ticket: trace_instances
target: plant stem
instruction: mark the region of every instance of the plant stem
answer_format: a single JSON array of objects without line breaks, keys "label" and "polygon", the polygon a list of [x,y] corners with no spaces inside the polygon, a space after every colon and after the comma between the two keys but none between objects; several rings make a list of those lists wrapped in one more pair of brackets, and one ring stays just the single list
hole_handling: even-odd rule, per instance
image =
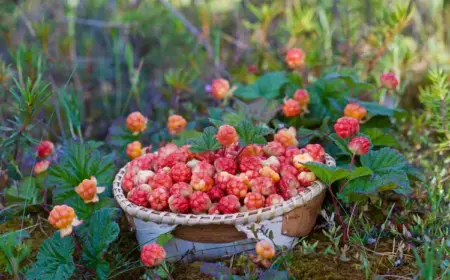
[{"label": "plant stem", "polygon": [[174,279],[171,274],[166,267],[165,264],[162,264],[161,266],[164,271],[170,280],[174,280]]},{"label": "plant stem", "polygon": [[344,242],[347,242],[348,236],[347,237],[348,228],[347,224],[344,221],[341,215],[339,207],[337,203],[337,199],[333,193],[331,186],[330,184],[329,186],[329,190],[331,194],[333,204],[338,220],[341,225],[343,229],[343,238]]}]

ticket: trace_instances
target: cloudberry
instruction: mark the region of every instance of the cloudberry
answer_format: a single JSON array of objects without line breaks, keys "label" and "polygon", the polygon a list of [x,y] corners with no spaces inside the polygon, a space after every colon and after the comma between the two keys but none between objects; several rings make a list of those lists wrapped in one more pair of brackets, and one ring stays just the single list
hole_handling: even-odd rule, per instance
[{"label": "cloudberry", "polygon": [[286,65],[287,63],[288,68],[293,69],[301,68],[304,64],[305,54],[301,49],[297,48],[293,48],[289,50],[288,50],[285,57]]},{"label": "cloudberry", "polygon": [[299,182],[295,176],[290,174],[286,174],[288,175],[282,177],[279,183],[279,187],[282,192],[286,191],[289,188],[297,188],[300,186]]},{"label": "cloudberry", "polygon": [[188,197],[193,191],[192,186],[184,182],[174,183],[173,186],[168,190],[170,191],[170,195],[180,195],[186,197]]},{"label": "cloudberry", "polygon": [[325,151],[321,145],[319,144],[307,144],[302,150],[304,149],[311,155],[314,160],[314,161],[321,162],[325,162]]},{"label": "cloudberry", "polygon": [[312,185],[316,180],[316,177],[314,173],[312,172],[301,172],[298,176],[297,178],[299,182],[301,187],[308,187]]},{"label": "cloudberry", "polygon": [[140,170],[135,176],[133,180],[134,185],[136,185],[138,186],[142,184],[148,184],[152,181],[151,180],[155,174],[153,171],[149,170]]},{"label": "cloudberry", "polygon": [[192,173],[195,175],[202,177],[209,176],[207,177],[212,177],[215,173],[216,170],[214,166],[208,162],[206,161],[198,161],[192,169]]},{"label": "cloudberry", "polygon": [[166,252],[165,252],[164,248],[155,243],[151,244],[148,244],[143,246],[140,257],[143,264],[148,267],[152,267],[160,265],[164,260],[166,256]]},{"label": "cloudberry", "polygon": [[297,146],[298,142],[296,138],[296,130],[293,126],[288,129],[285,128],[278,130],[279,131],[275,134],[274,139],[275,141],[280,143],[286,148],[292,146]]},{"label": "cloudberry", "polygon": [[271,194],[266,198],[265,205],[267,207],[276,205],[281,204],[284,200],[282,196],[278,194]]},{"label": "cloudberry", "polygon": [[257,192],[251,192],[247,194],[244,200],[244,203],[246,207],[250,210],[254,210],[256,209],[263,208],[265,203],[265,199],[263,195]]},{"label": "cloudberry", "polygon": [[75,188],[76,193],[82,198],[85,203],[94,203],[99,201],[99,198],[97,194],[99,194],[105,191],[105,187],[98,187],[97,185],[97,181],[96,177],[92,176],[91,177],[90,179],[85,179],[76,187]]},{"label": "cloudberry", "polygon": [[169,197],[168,202],[169,207],[172,212],[177,213],[185,214],[189,212],[190,203],[189,202],[188,198],[185,197],[180,195],[173,195]]},{"label": "cloudberry", "polygon": [[256,193],[260,193],[265,196],[276,193],[276,189],[271,179],[267,177],[258,177],[256,178],[251,180],[250,183],[251,188],[252,192]]},{"label": "cloudberry", "polygon": [[129,114],[126,120],[126,125],[129,130],[134,134],[132,135],[137,135],[138,133],[146,131],[148,119],[141,114],[140,112],[134,112],[130,114]]},{"label": "cloudberry", "polygon": [[204,192],[198,191],[196,191],[189,196],[189,203],[193,213],[195,214],[206,213],[207,213],[212,204],[211,200],[208,195]]},{"label": "cloudberry", "polygon": [[226,147],[228,147],[235,143],[239,141],[239,137],[237,133],[235,128],[229,125],[223,125],[219,127],[217,135],[217,139],[220,144]]},{"label": "cloudberry", "polygon": [[50,161],[47,160],[43,160],[36,163],[33,169],[33,173],[37,175],[42,173],[46,171],[50,165]]},{"label": "cloudberry", "polygon": [[262,161],[262,166],[267,166],[271,167],[274,171],[279,172],[281,164],[277,157],[273,156],[272,156],[268,158],[267,159]]},{"label": "cloudberry", "polygon": [[302,153],[304,154],[299,154],[293,157],[292,163],[300,172],[308,170],[306,166],[304,164],[315,161],[314,160],[314,158],[308,153]]},{"label": "cloudberry", "polygon": [[267,166],[263,166],[259,171],[259,174],[262,176],[270,178],[273,181],[271,182],[277,183],[280,179],[280,177],[278,173],[271,168]]},{"label": "cloudberry", "polygon": [[131,171],[128,171],[124,176],[122,180],[122,189],[127,192],[131,191],[134,187],[135,187],[133,178],[134,179],[133,175]]},{"label": "cloudberry", "polygon": [[155,189],[160,187],[164,187],[168,188],[172,187],[173,183],[172,179],[168,172],[167,172],[162,169],[161,169],[153,176],[150,182],[150,185]]},{"label": "cloudberry", "polygon": [[168,118],[168,122],[167,126],[169,133],[173,135],[176,134],[180,134],[185,128],[187,124],[187,122],[182,116],[178,115],[173,115]]},{"label": "cloudberry", "polygon": [[238,197],[234,195],[228,195],[222,198],[221,198],[217,206],[220,213],[225,214],[231,214],[239,212],[239,210],[241,206]]},{"label": "cloudberry", "polygon": [[279,142],[273,141],[265,145],[263,149],[265,154],[268,156],[279,156],[284,154],[285,150],[284,146]]},{"label": "cloudberry", "polygon": [[310,101],[310,98],[308,93],[306,89],[299,89],[295,91],[293,98],[295,100],[299,103],[301,107],[304,107],[308,105]]},{"label": "cloudberry", "polygon": [[235,177],[234,175],[230,174],[227,172],[220,172],[215,175],[215,182],[216,186],[220,187],[222,190],[226,190],[227,185],[229,181]]},{"label": "cloudberry", "polygon": [[148,199],[151,208],[158,211],[162,211],[168,208],[169,191],[168,188],[164,187],[158,187],[160,188],[153,189],[151,193],[149,194]]},{"label": "cloudberry", "polygon": [[339,119],[338,119],[336,123],[334,124],[334,128],[336,132],[337,135],[342,138],[350,138],[359,133],[360,128],[358,120],[354,118],[350,117],[343,117]]},{"label": "cloudberry", "polygon": [[230,85],[228,81],[224,79],[220,78],[212,81],[211,88],[211,92],[214,98],[220,100],[225,99],[231,97],[232,93],[230,90]]},{"label": "cloudberry", "polygon": [[281,194],[281,195],[285,200],[289,200],[290,199],[298,194],[298,190],[295,188],[288,188],[284,190],[283,190]]},{"label": "cloudberry", "polygon": [[133,142],[132,142],[127,145],[126,152],[129,158],[134,159],[142,155],[142,145],[139,141],[135,141]]},{"label": "cloudberry", "polygon": [[246,185],[250,188],[250,182],[251,180],[256,178],[259,177],[259,172],[255,170],[248,170],[248,171],[238,174],[236,177],[240,180]]},{"label": "cloudberry", "polygon": [[170,170],[170,172],[169,174],[172,179],[172,181],[176,183],[179,182],[188,182],[191,178],[192,173],[191,168],[190,168],[184,163],[178,162],[180,163],[176,163]]},{"label": "cloudberry", "polygon": [[235,161],[233,159],[224,157],[219,157],[221,158],[216,159],[214,163],[215,170],[218,172],[222,172],[224,171],[234,175],[235,174],[236,174],[237,165]]},{"label": "cloudberry", "polygon": [[293,99],[288,99],[284,101],[283,108],[282,108],[284,116],[289,117],[294,117],[298,115],[300,115],[301,112],[300,103]]},{"label": "cloudberry", "polygon": [[60,230],[61,238],[71,234],[73,226],[79,226],[82,222],[76,217],[75,212],[73,208],[66,205],[56,205],[50,212],[48,220],[51,225],[56,228]]},{"label": "cloudberry", "polygon": [[399,82],[397,76],[393,73],[384,73],[380,75],[380,80],[382,87],[383,87],[389,90],[393,90],[394,89],[398,86]]},{"label": "cloudberry", "polygon": [[193,188],[194,190],[198,191],[207,192],[213,187],[214,181],[211,177],[207,176],[200,176],[196,174],[194,174],[191,178],[190,184]]},{"label": "cloudberry", "polygon": [[208,212],[208,214],[212,215],[216,215],[221,213],[220,212],[218,208],[218,203],[213,203],[209,209]]},{"label": "cloudberry", "polygon": [[359,120],[363,119],[366,115],[367,114],[367,110],[364,107],[357,103],[351,103],[347,104],[344,110],[344,116],[349,117],[355,118],[355,119]]},{"label": "cloudberry", "polygon": [[243,148],[243,149],[239,156],[239,158],[247,157],[251,157],[255,156],[258,157],[263,155],[263,150],[261,146],[254,144],[250,144]]},{"label": "cloudberry", "polygon": [[213,163],[216,158],[217,158],[215,153],[212,151],[204,151],[206,152],[197,153],[195,154],[195,158],[201,161],[205,161],[209,163]]},{"label": "cloudberry", "polygon": [[258,157],[242,157],[240,160],[239,167],[241,172],[245,172],[251,170],[259,170],[262,166],[262,162],[260,158]]},{"label": "cloudberry", "polygon": [[41,141],[39,145],[36,148],[36,152],[39,158],[45,158],[52,154],[54,150],[54,145],[51,141],[45,140],[43,141]]},{"label": "cloudberry", "polygon": [[149,203],[148,198],[149,194],[152,192],[152,188],[148,185],[146,184],[142,184],[137,187],[132,189],[127,195],[127,199],[133,203],[139,206],[148,207]]},{"label": "cloudberry", "polygon": [[216,186],[215,185],[208,193],[208,194],[210,198],[213,202],[218,202],[221,198],[225,196],[225,192],[220,187]]},{"label": "cloudberry", "polygon": [[349,142],[348,147],[350,151],[354,154],[359,155],[363,155],[367,154],[370,149],[370,147],[371,145],[369,140],[365,137],[355,137]]},{"label": "cloudberry", "polygon": [[231,194],[241,199],[245,198],[246,195],[248,191],[248,187],[246,186],[244,182],[243,182],[237,178],[232,178],[228,183],[226,189],[227,194]]},{"label": "cloudberry", "polygon": [[280,168],[280,175],[283,177],[288,175],[289,174],[296,176],[299,172],[293,165],[289,164],[282,164]]}]

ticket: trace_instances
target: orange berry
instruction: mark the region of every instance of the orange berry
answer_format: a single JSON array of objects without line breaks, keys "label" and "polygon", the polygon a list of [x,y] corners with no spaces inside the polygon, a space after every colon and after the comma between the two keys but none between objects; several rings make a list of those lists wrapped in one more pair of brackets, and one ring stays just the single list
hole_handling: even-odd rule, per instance
[{"label": "orange berry", "polygon": [[97,187],[97,179],[93,176],[92,175],[90,179],[85,179],[76,187],[75,188],[76,193],[82,198],[85,203],[94,203],[99,201],[99,198],[97,194],[101,193],[106,189],[103,187]]},{"label": "orange berry", "polygon": [[129,158],[134,159],[142,155],[142,145],[139,141],[135,141],[133,142],[128,144],[127,147],[126,152]]},{"label": "orange berry", "polygon": [[36,163],[33,169],[34,174],[38,175],[46,171],[48,168],[50,164],[50,161],[46,160],[43,160]]},{"label": "orange berry", "polygon": [[308,93],[306,89],[297,89],[294,94],[293,99],[297,101],[302,107],[308,105],[310,101],[310,98]]},{"label": "orange berry", "polygon": [[351,117],[359,120],[363,119],[366,115],[367,114],[367,110],[359,104],[357,103],[350,103],[348,104],[347,104],[344,110],[344,116],[349,117]]},{"label": "orange berry", "polygon": [[148,119],[141,114],[141,113],[136,111],[128,115],[126,122],[127,128],[135,135],[146,130]]},{"label": "orange berry", "polygon": [[239,141],[239,137],[236,132],[235,128],[229,125],[222,125],[221,127],[220,125],[217,135],[217,139],[220,144],[224,146],[228,147],[235,143]]},{"label": "orange berry", "polygon": [[171,133],[172,135],[181,133],[185,128],[187,124],[187,122],[182,116],[178,115],[173,115],[168,118],[168,122],[167,127],[169,131],[170,135]]},{"label": "orange berry", "polygon": [[230,85],[228,81],[224,79],[220,78],[218,79],[213,80],[211,87],[212,88],[211,90],[212,94],[216,99],[220,100],[228,98],[231,96]]},{"label": "orange berry", "polygon": [[288,99],[284,101],[283,108],[283,114],[288,117],[294,117],[300,114],[301,112],[300,103],[293,99]]},{"label": "orange berry", "polygon": [[308,169],[303,165],[309,162],[313,162],[314,160],[314,158],[308,153],[302,153],[304,154],[299,154],[293,157],[292,164],[298,169],[302,171],[306,171]]},{"label": "orange berry", "polygon": [[291,69],[299,68],[304,65],[305,54],[301,49],[297,48],[293,48],[287,51],[285,59],[287,66]]},{"label": "orange berry", "polygon": [[275,141],[280,143],[286,148],[292,146],[297,146],[298,144],[298,142],[296,138],[296,131],[294,127],[290,127],[289,129],[284,128],[279,130],[275,135],[274,138]]},{"label": "orange berry", "polygon": [[259,174],[262,176],[267,177],[271,179],[273,183],[278,183],[276,182],[280,181],[280,177],[278,173],[268,166],[264,166],[259,170]]},{"label": "orange berry", "polygon": [[270,242],[264,240],[260,240],[256,245],[256,247],[255,249],[258,256],[264,259],[268,259],[272,258],[275,254],[275,250],[273,246]]},{"label": "orange berry", "polygon": [[49,215],[48,221],[51,225],[60,230],[61,237],[68,235],[72,232],[72,226],[76,226],[82,223],[78,220],[76,216],[73,208],[66,205],[56,205],[52,210]]}]

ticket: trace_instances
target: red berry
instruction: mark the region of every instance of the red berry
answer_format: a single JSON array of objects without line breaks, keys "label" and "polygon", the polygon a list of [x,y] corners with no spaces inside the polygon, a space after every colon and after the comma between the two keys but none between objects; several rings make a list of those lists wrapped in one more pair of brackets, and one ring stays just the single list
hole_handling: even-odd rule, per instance
[{"label": "red berry", "polygon": [[164,260],[166,256],[166,252],[165,252],[164,248],[154,243],[155,244],[148,244],[143,247],[141,253],[140,257],[143,264],[148,267],[152,267],[160,265]]},{"label": "red berry", "polygon": [[230,90],[230,85],[228,81],[224,79],[220,78],[212,81],[211,88],[211,92],[214,98],[218,99],[219,100],[225,99],[230,97],[232,93]]},{"label": "red berry", "polygon": [[222,172],[224,171],[234,175],[236,172],[237,167],[236,163],[233,159],[224,157],[222,157],[217,159],[216,159],[214,163],[214,166],[217,172]]},{"label": "red berry", "polygon": [[196,191],[189,196],[189,203],[193,213],[196,214],[204,213],[208,212],[208,211],[212,204],[210,199],[208,195],[204,192],[198,191]]},{"label": "red berry", "polygon": [[192,173],[190,168],[184,163],[178,162],[180,163],[176,163],[170,170],[170,178],[171,176],[173,182],[177,183],[178,182],[188,182],[191,178]]},{"label": "red berry", "polygon": [[229,181],[235,177],[234,175],[230,174],[227,172],[220,172],[215,175],[215,182],[216,186],[217,186],[223,190],[226,190],[227,185]]},{"label": "red berry", "polygon": [[195,154],[195,158],[201,161],[205,161],[209,163],[213,163],[216,158],[217,158],[215,153],[212,151],[207,151],[203,152]]},{"label": "red berry", "polygon": [[203,177],[196,174],[194,174],[191,178],[190,184],[193,188],[194,190],[198,191],[207,192],[213,187],[214,181],[211,177],[207,176],[203,176]]},{"label": "red berry", "polygon": [[315,160],[313,161],[321,162],[325,162],[325,151],[321,145],[319,144],[309,144],[304,147],[304,148],[312,157]]},{"label": "red berry", "polygon": [[124,176],[122,180],[122,189],[126,192],[128,192],[135,187],[133,177],[133,175],[131,171],[128,171]]},{"label": "red berry", "polygon": [[344,116],[349,117],[355,118],[355,119],[359,120],[363,119],[366,115],[367,114],[367,110],[359,104],[357,103],[351,103],[347,104],[344,110]]},{"label": "red berry", "polygon": [[135,176],[133,180],[134,184],[134,185],[138,186],[142,184],[149,184],[155,174],[153,171],[147,170],[140,170]]},{"label": "red berry", "polygon": [[295,167],[289,164],[281,164],[280,171],[281,178],[282,177],[287,176],[289,174],[296,176],[299,172]]},{"label": "red berry", "polygon": [[168,204],[171,211],[175,213],[180,213],[185,214],[189,212],[190,203],[188,199],[186,197],[179,195],[175,195],[177,194],[170,196],[168,200]]},{"label": "red berry", "polygon": [[225,192],[220,187],[216,186],[215,185],[208,193],[208,194],[210,198],[213,202],[218,202],[221,198],[225,196]]},{"label": "red berry", "polygon": [[360,131],[359,122],[357,119],[349,117],[343,117],[339,119],[338,119],[336,123],[334,124],[334,128],[336,132],[337,135],[342,138],[350,138],[352,137]]},{"label": "red berry", "polygon": [[244,157],[240,159],[240,162],[239,167],[241,172],[245,172],[251,170],[259,170],[262,166],[262,162],[260,158],[258,157],[252,156],[254,157]]},{"label": "red berry", "polygon": [[155,174],[151,180],[150,185],[155,189],[161,187],[165,187],[169,189],[173,184],[171,177],[167,172],[161,169]]},{"label": "red berry", "polygon": [[277,157],[273,156],[272,156],[268,158],[267,159],[262,161],[262,166],[267,166],[273,169],[274,171],[279,172],[280,170],[280,166],[281,166],[280,162]]},{"label": "red berry", "polygon": [[313,162],[314,160],[314,159],[310,154],[306,152],[306,153],[299,154],[293,157],[292,164],[300,171],[298,172],[304,171],[308,171],[308,170],[305,165],[306,163]]},{"label": "red berry", "polygon": [[294,117],[300,114],[301,112],[300,103],[293,99],[289,99],[284,101],[283,108],[282,108],[284,116],[289,117]]},{"label": "red berry", "polygon": [[168,122],[167,126],[169,133],[173,135],[176,134],[180,134],[185,128],[187,124],[187,122],[182,116],[178,115],[173,115],[168,118]]},{"label": "red berry", "polygon": [[208,212],[208,214],[212,215],[216,215],[221,213],[220,212],[218,208],[218,203],[213,203],[209,209]]},{"label": "red berry", "polygon": [[244,200],[244,203],[248,210],[253,210],[258,209],[264,207],[265,201],[265,199],[263,195],[257,192],[251,192],[247,194]]},{"label": "red berry", "polygon": [[50,165],[50,161],[47,160],[43,160],[36,163],[33,169],[33,173],[37,175],[42,173],[46,171]]},{"label": "red berry", "polygon": [[282,197],[286,200],[288,200],[293,197],[297,195],[298,194],[298,190],[295,188],[288,188],[284,190],[281,194]]},{"label": "red berry", "polygon": [[245,198],[246,195],[248,191],[248,188],[243,181],[242,181],[237,178],[232,178],[228,183],[226,189],[227,194],[231,194],[241,199]]},{"label": "red berry", "polygon": [[266,155],[269,156],[280,156],[284,154],[285,150],[284,146],[281,143],[273,141],[265,145],[263,149]]},{"label": "red berry", "polygon": [[220,213],[225,214],[231,214],[239,212],[239,210],[241,206],[238,198],[234,195],[228,195],[222,198],[221,198],[217,206]]},{"label": "red berry", "polygon": [[211,164],[206,161],[198,161],[192,169],[192,173],[195,175],[202,177],[207,176],[212,178],[215,172],[215,167]]},{"label": "red berry", "polygon": [[288,129],[285,128],[278,130],[274,137],[274,141],[281,143],[285,148],[292,146],[297,146],[298,142],[296,138],[296,134],[297,134],[296,130],[293,126]]},{"label": "red berry", "polygon": [[266,199],[265,206],[267,207],[276,205],[281,204],[284,200],[282,196],[278,194],[270,194]]},{"label": "red berry", "polygon": [[267,177],[258,177],[256,178],[251,180],[250,183],[251,188],[252,192],[256,193],[260,193],[265,196],[276,193],[276,189],[271,179]]},{"label": "red berry", "polygon": [[180,183],[175,183],[170,189],[170,195],[180,195],[186,197],[188,197],[193,191],[192,186],[184,182],[178,182]]},{"label": "red berry", "polygon": [[365,137],[355,137],[349,142],[348,147],[350,151],[354,154],[359,155],[364,155],[368,153],[371,145],[369,140]]},{"label": "red berry", "polygon": [[168,205],[169,192],[167,187],[159,187],[155,189],[153,189],[153,190],[148,197],[148,200],[152,209],[160,211],[167,209]]},{"label": "red berry", "polygon": [[310,101],[310,98],[308,93],[306,89],[299,89],[295,91],[293,98],[295,100],[299,103],[301,107],[304,107],[308,105]]},{"label": "red berry", "polygon": [[220,126],[216,137],[217,137],[218,142],[222,145],[226,147],[228,147],[235,143],[239,141],[239,137],[237,133],[235,128],[229,125],[224,125]]},{"label": "red berry", "polygon": [[149,204],[148,197],[152,191],[152,189],[149,185],[143,184],[133,189],[127,194],[127,199],[133,203],[139,206],[148,207]]},{"label": "red berry", "polygon": [[380,76],[380,80],[382,87],[383,87],[389,90],[395,89],[398,86],[399,82],[397,76],[393,73],[385,73],[381,75]]},{"label": "red berry", "polygon": [[301,68],[304,64],[305,54],[301,49],[297,48],[292,48],[286,53],[285,60],[288,67],[288,68],[292,69]]},{"label": "red berry", "polygon": [[45,140],[44,141],[40,141],[42,142],[36,147],[36,150],[38,157],[43,158],[45,158],[52,154],[54,150],[54,145],[51,141]]},{"label": "red berry", "polygon": [[300,187],[308,187],[312,185],[316,180],[316,177],[314,173],[312,172],[301,172],[298,176],[297,178],[300,184]]},{"label": "red berry", "polygon": [[293,158],[297,155],[303,153],[296,147],[288,147],[285,152],[285,156],[286,158],[285,163],[291,163]]}]

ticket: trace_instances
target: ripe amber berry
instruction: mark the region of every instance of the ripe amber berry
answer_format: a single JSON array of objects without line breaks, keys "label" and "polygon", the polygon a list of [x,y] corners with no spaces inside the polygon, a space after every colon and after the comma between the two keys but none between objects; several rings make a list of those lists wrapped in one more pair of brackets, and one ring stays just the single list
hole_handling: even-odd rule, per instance
[{"label": "ripe amber berry", "polygon": [[272,244],[267,241],[263,240],[261,240],[256,244],[256,248],[255,249],[258,256],[263,259],[268,259],[272,258],[275,254],[275,250]]},{"label": "ripe amber berry", "polygon": [[349,142],[348,147],[350,151],[357,155],[364,155],[368,153],[371,145],[370,142],[367,138],[363,137],[355,137]]},{"label": "ripe amber berry", "polygon": [[182,116],[178,115],[173,115],[168,118],[168,122],[167,126],[169,133],[173,135],[178,134],[180,134],[185,128],[187,124],[187,122]]},{"label": "ripe amber berry", "polygon": [[221,127],[220,125],[217,135],[217,139],[220,144],[226,147],[228,147],[235,143],[239,141],[239,137],[236,132],[235,128],[229,125],[222,125]]},{"label": "ripe amber berry", "polygon": [[245,197],[248,191],[248,187],[247,186],[244,182],[239,179],[235,177],[228,182],[226,189],[227,194],[232,195],[234,195],[240,199],[246,198]]},{"label": "ripe amber berry", "polygon": [[126,120],[126,125],[129,130],[134,134],[132,135],[137,135],[138,133],[143,132],[146,130],[148,119],[145,117],[139,112],[134,112],[130,114],[129,114]]},{"label": "ripe amber berry", "polygon": [[211,177],[207,176],[200,176],[196,174],[194,174],[191,178],[190,184],[193,188],[194,190],[198,191],[207,192],[213,187],[214,181]]},{"label": "ripe amber berry", "polygon": [[350,117],[343,117],[339,119],[338,119],[334,125],[334,129],[335,129],[337,135],[342,138],[350,138],[359,133],[360,129],[359,122],[357,119]]},{"label": "ripe amber berry", "polygon": [[293,69],[299,68],[303,66],[304,64],[305,54],[301,49],[297,48],[292,48],[286,53],[285,60],[288,67],[288,68]]},{"label": "ripe amber berry", "polygon": [[85,179],[76,187],[75,188],[76,193],[82,198],[85,203],[94,203],[99,201],[99,198],[97,194],[104,192],[105,188],[106,187],[97,187],[97,179],[93,176],[92,175],[90,179]]},{"label": "ripe amber berry", "polygon": [[349,117],[355,118],[355,119],[359,120],[363,119],[366,115],[367,114],[367,110],[359,104],[357,103],[351,103],[347,104],[344,110],[344,116]]},{"label": "ripe amber berry", "polygon": [[36,150],[38,157],[43,158],[45,158],[52,154],[54,150],[54,145],[51,141],[45,140],[44,139],[36,148]]},{"label": "ripe amber berry", "polygon": [[273,183],[277,183],[280,179],[280,177],[278,173],[271,168],[267,166],[264,166],[259,170],[259,174],[264,177],[267,177],[271,179]]},{"label": "ripe amber berry", "polygon": [[272,141],[265,145],[263,149],[265,154],[268,156],[280,156],[284,154],[285,150],[284,146],[280,143],[275,141]]},{"label": "ripe amber berry", "polygon": [[380,80],[382,87],[383,87],[389,90],[393,90],[394,89],[398,86],[399,82],[397,76],[393,73],[384,73],[380,75]]},{"label": "ripe amber berry", "polygon": [[218,100],[222,100],[231,97],[232,93],[230,90],[230,85],[228,81],[224,79],[220,78],[213,80],[213,81],[211,85],[211,92],[214,98]]},{"label": "ripe amber berry", "polygon": [[316,180],[316,177],[314,173],[312,172],[301,172],[298,176],[297,178],[300,184],[300,187],[308,187],[312,185]]},{"label": "ripe amber berry", "polygon": [[304,107],[308,105],[310,101],[310,98],[308,93],[306,89],[299,89],[295,91],[293,98],[295,100],[299,103],[301,107]]},{"label": "ripe amber berry", "polygon": [[302,171],[306,171],[307,169],[305,165],[304,164],[314,161],[314,158],[308,153],[302,153],[304,154],[299,154],[295,156],[294,156],[292,161],[294,166],[301,172]]},{"label": "ripe amber berry", "polygon": [[142,155],[142,145],[139,141],[135,141],[133,142],[128,144],[127,147],[126,152],[129,158],[134,159]]},{"label": "ripe amber berry", "polygon": [[166,256],[166,252],[165,252],[164,248],[155,243],[153,244],[148,244],[143,247],[141,253],[140,257],[143,264],[148,267],[152,267],[160,265],[164,260]]},{"label": "ripe amber berry", "polygon": [[244,203],[248,210],[253,210],[258,209],[264,207],[265,201],[265,199],[263,195],[257,192],[251,192],[247,194],[244,200]]},{"label": "ripe amber berry", "polygon": [[285,128],[278,130],[279,131],[275,134],[274,139],[275,141],[280,143],[286,148],[292,146],[297,146],[298,142],[296,138],[296,130],[293,126],[288,129]]},{"label": "ripe amber berry", "polygon": [[294,117],[300,114],[301,112],[300,103],[293,99],[288,99],[284,101],[283,108],[283,114],[287,117]]},{"label": "ripe amber berry", "polygon": [[60,233],[62,238],[72,233],[72,227],[80,225],[82,222],[76,218],[75,212],[73,208],[66,205],[57,205],[50,212],[48,220],[51,225],[60,230]]}]

